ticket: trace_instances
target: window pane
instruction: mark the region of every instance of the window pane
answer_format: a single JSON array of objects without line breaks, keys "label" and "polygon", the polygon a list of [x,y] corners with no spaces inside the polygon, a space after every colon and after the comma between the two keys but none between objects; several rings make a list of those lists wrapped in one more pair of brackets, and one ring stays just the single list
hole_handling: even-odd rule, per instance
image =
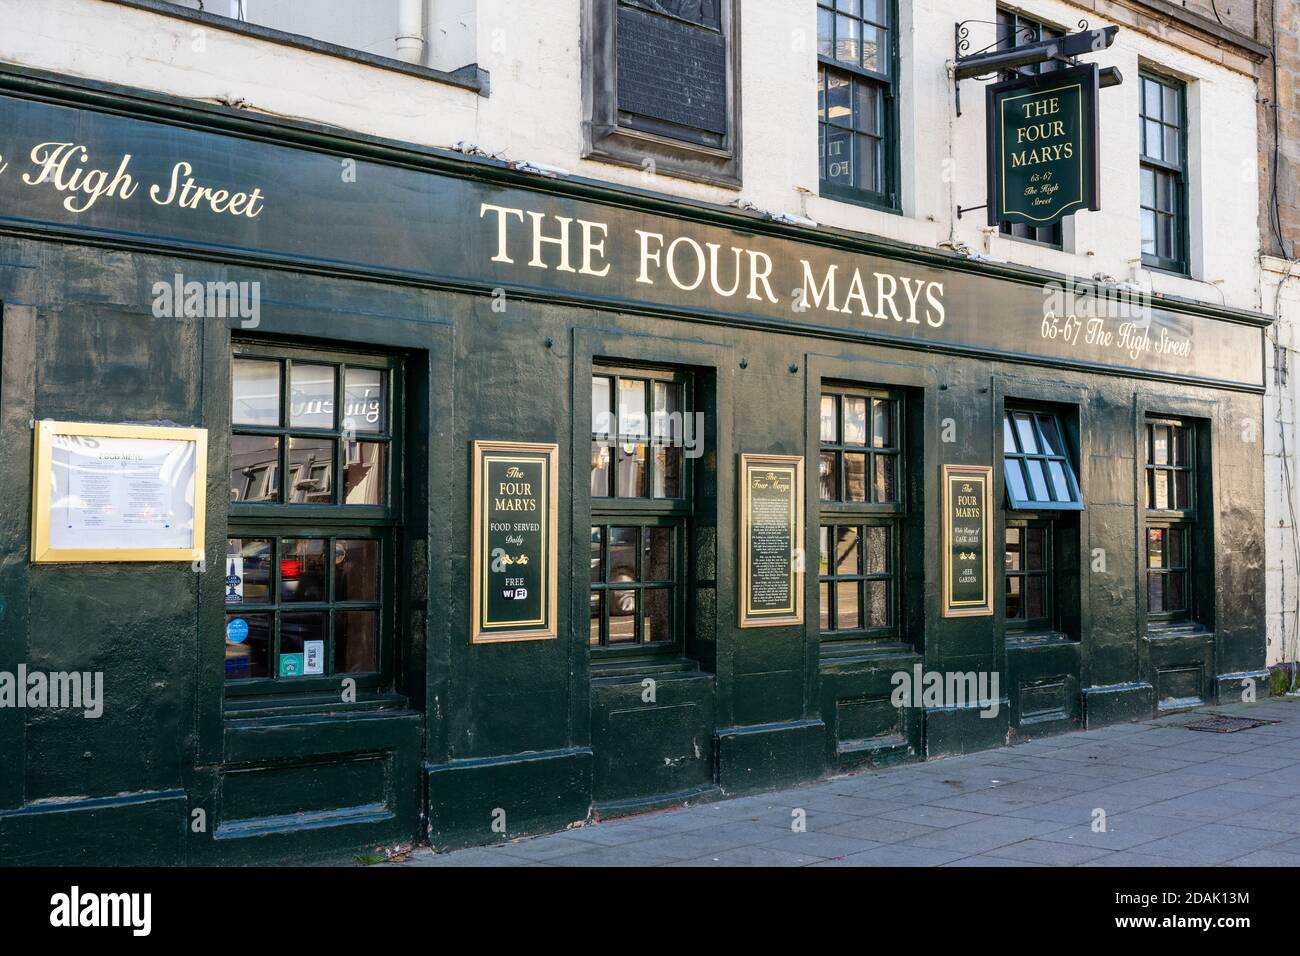
[{"label": "window pane", "polygon": [[332,429],[334,425],[335,368],[331,366],[293,363],[291,367],[290,384],[290,426],[297,427]]},{"label": "window pane", "polygon": [[652,433],[654,438],[679,444],[683,441],[685,436],[679,399],[680,395],[680,387],[674,383],[654,382],[653,387]]},{"label": "window pane", "polygon": [[647,465],[648,445],[643,444],[621,444],[617,446],[617,497],[634,498],[647,496]]},{"label": "window pane", "polygon": [[[852,123],[851,80],[841,73],[827,71],[827,81],[826,97],[827,111],[827,120],[834,126],[850,128]],[[847,162],[848,153],[846,148],[841,158]]]},{"label": "window pane", "polygon": [[823,576],[830,574],[830,552],[829,541],[832,529],[827,526],[821,526],[819,529],[819,574]]},{"label": "window pane", "polygon": [[1013,501],[1026,501],[1028,497],[1021,464],[1018,459],[1007,459],[1004,463],[1004,473],[1008,488]]},{"label": "window pane", "polygon": [[273,437],[236,435],[231,438],[231,501],[243,503],[280,502],[279,479],[279,459],[280,439]]},{"label": "window pane", "polygon": [[634,643],[635,639],[636,618],[638,606],[637,590],[617,590],[608,592],[610,605],[608,643],[612,645]]},{"label": "window pane", "polygon": [[1175,572],[1165,575],[1167,588],[1165,596],[1165,611],[1179,611],[1186,610],[1186,572]]},{"label": "window pane", "polygon": [[681,484],[683,448],[667,446],[655,446],[655,463],[653,477],[653,496],[660,499],[681,497]]},{"label": "window pane", "polygon": [[672,547],[673,529],[666,527],[649,527],[644,530],[644,552],[642,568],[642,580],[649,582],[664,582],[673,580],[673,551]]},{"label": "window pane", "polygon": [[1148,573],[1148,612],[1160,613],[1164,611],[1164,581],[1165,575],[1160,573]]},{"label": "window pane", "polygon": [[611,445],[593,441],[592,446],[591,497],[610,497],[611,460],[613,449]]},{"label": "window pane", "polygon": [[897,457],[891,454],[878,454],[874,457],[874,501],[878,503],[892,503],[897,500],[896,471]]},{"label": "window pane", "polygon": [[1155,569],[1164,567],[1165,535],[1165,529],[1148,529],[1148,567]]},{"label": "window pane", "polygon": [[861,397],[845,396],[842,400],[844,415],[844,436],[843,443],[847,445],[864,446],[867,441],[867,399]]},{"label": "window pane", "polygon": [[822,395],[820,403],[820,441],[824,444],[837,444],[837,426],[836,401],[834,395]]},{"label": "window pane", "polygon": [[838,499],[838,477],[836,465],[837,461],[837,454],[833,452],[822,452],[820,456],[819,470],[820,498],[825,501]]},{"label": "window pane", "polygon": [[380,553],[379,542],[374,539],[338,539],[334,545],[335,601],[379,601],[379,571]]},{"label": "window pane", "polygon": [[885,73],[888,69],[886,39],[887,35],[885,31],[877,27],[866,26],[862,27],[862,67],[880,73]]},{"label": "window pane", "polygon": [[1046,566],[1045,541],[1045,530],[1040,527],[1025,528],[1024,538],[1025,550],[1024,556],[1025,560],[1025,569],[1031,571],[1044,570]]},{"label": "window pane", "polygon": [[228,539],[225,586],[225,603],[229,605],[270,603],[272,579],[272,542],[267,539]]},{"label": "window pane", "polygon": [[345,472],[344,505],[384,505],[386,501],[385,487],[387,446],[382,442],[347,442],[344,447],[347,458]]},{"label": "window pane", "polygon": [[1176,464],[1183,466],[1189,466],[1191,462],[1190,429],[1186,427],[1177,427],[1173,429],[1174,435],[1175,454]]},{"label": "window pane", "polygon": [[1167,548],[1168,566],[1172,568],[1180,568],[1185,566],[1184,553],[1183,547],[1185,532],[1182,528],[1170,528],[1167,533]]},{"label": "window pane", "polygon": [[1152,461],[1156,464],[1169,464],[1169,459],[1168,453],[1169,449],[1168,427],[1161,425],[1156,425],[1151,428],[1152,440]]},{"label": "window pane", "polygon": [[288,441],[289,503],[333,504],[333,474],[336,451],[336,443],[333,439],[292,437]]},{"label": "window pane", "polygon": [[281,576],[281,602],[322,602],[327,599],[325,569],[325,539],[282,539],[281,544],[280,572]]},{"label": "window pane", "polygon": [[385,411],[384,374],[381,369],[349,368],[345,370],[344,385],[344,415],[343,428],[356,432],[377,433],[387,431]]},{"label": "window pane", "polygon": [[590,617],[589,642],[591,646],[599,646],[603,613],[604,597],[604,592],[592,592],[590,596]]},{"label": "window pane", "polygon": [[307,655],[311,655],[317,674],[323,674],[323,656],[327,632],[327,618],[324,612],[286,613],[281,615],[280,638],[277,675],[281,678],[293,678],[307,676],[305,669]]},{"label": "window pane", "polygon": [[1045,581],[1044,577],[1037,575],[1030,575],[1024,580],[1025,588],[1024,598],[1025,604],[1025,619],[1037,619],[1045,617],[1044,587]]},{"label": "window pane", "polygon": [[1023,550],[1022,541],[1023,529],[1018,527],[1007,527],[1006,532],[1005,559],[1005,570],[1010,571],[1019,571],[1024,570],[1022,556]]},{"label": "window pane", "polygon": [[833,51],[833,14],[828,10],[818,8],[818,55],[830,57]]},{"label": "window pane", "polygon": [[668,641],[672,640],[671,617],[671,589],[656,588],[643,591],[644,610],[643,639],[646,643]]},{"label": "window pane", "polygon": [[1068,502],[1074,499],[1061,462],[1056,460],[1049,460],[1047,463],[1054,493],[1055,500],[1061,502]]},{"label": "window pane", "polygon": [[1037,454],[1039,450],[1033,427],[1029,415],[1017,413],[1013,415],[1019,439],[1020,448],[1027,454]]},{"label": "window pane", "polygon": [[1162,127],[1157,121],[1147,120],[1144,124],[1144,150],[1147,156],[1157,160],[1164,160]]},{"label": "window pane", "polygon": [[1154,212],[1143,208],[1141,215],[1141,249],[1144,254],[1151,255],[1156,255],[1156,222]]},{"label": "window pane", "polygon": [[1179,131],[1177,127],[1169,126],[1163,126],[1164,137],[1163,152],[1166,161],[1181,166],[1181,149],[1179,143]]},{"label": "window pane", "polygon": [[593,582],[602,582],[604,578],[604,528],[598,527],[591,527],[590,575]]},{"label": "window pane", "polygon": [[281,425],[280,410],[281,389],[280,384],[280,362],[248,359],[233,359],[232,364],[232,420],[234,424],[270,427]]},{"label": "window pane", "polygon": [[1022,578],[1015,576],[1008,576],[1006,580],[1006,608],[1005,615],[1007,619],[1023,619],[1024,613],[1022,598]]},{"label": "window pane", "polygon": [[872,83],[857,81],[854,85],[854,97],[856,113],[855,126],[859,131],[873,134],[877,136],[881,135],[880,112],[881,95],[879,87]]},{"label": "window pane", "polygon": [[609,580],[614,583],[638,581],[637,563],[638,527],[615,527],[609,529],[610,576]]},{"label": "window pane", "polygon": [[844,16],[837,16],[836,21],[836,46],[835,55],[836,59],[856,65],[860,62],[859,25],[857,21]]},{"label": "window pane", "polygon": [[836,630],[852,630],[861,628],[861,619],[859,611],[862,583],[857,581],[841,581],[836,583]]},{"label": "window pane", "polygon": [[1047,489],[1046,480],[1040,459],[1025,459],[1024,464],[1029,478],[1032,491],[1031,499],[1036,502],[1044,502],[1050,500]]},{"label": "window pane", "polygon": [[335,656],[334,667],[336,673],[372,672],[377,670],[378,611],[347,610],[335,613]]},{"label": "window pane", "polygon": [[889,610],[888,592],[889,588],[888,582],[878,580],[867,583],[867,626],[873,628],[882,628],[891,626]]},{"label": "window pane", "polygon": [[896,403],[891,400],[874,399],[873,404],[873,424],[872,443],[875,448],[895,448],[894,429],[893,425]]},{"label": "window pane", "polygon": [[825,177],[831,184],[847,187],[853,186],[852,171],[852,146],[853,134],[848,131],[826,126],[824,143],[826,164],[825,169]]},{"label": "window pane", "polygon": [[1012,415],[1008,412],[1004,417],[1004,453],[1014,453],[1020,451],[1015,439],[1015,434],[1012,427],[1011,421]]},{"label": "window pane", "polygon": [[632,438],[649,438],[646,409],[646,382],[639,380],[620,379],[618,385],[618,408],[620,436]]},{"label": "window pane", "polygon": [[819,586],[820,622],[820,630],[827,631],[831,630],[830,619],[831,612],[830,601],[830,586],[829,582],[821,582]]},{"label": "window pane", "polygon": [[860,528],[851,526],[842,526],[837,529],[836,550],[836,573],[840,575],[856,575],[861,573],[861,543]]},{"label": "window pane", "polygon": [[1042,450],[1043,454],[1055,456],[1065,456],[1064,447],[1061,441],[1058,426],[1054,416],[1038,415],[1037,420],[1043,445]]},{"label": "window pane", "polygon": [[1143,167],[1140,174],[1141,184],[1141,196],[1140,205],[1150,208],[1154,208],[1156,199],[1155,172],[1148,167]]},{"label": "window pane", "polygon": [[225,632],[225,676],[227,680],[237,680],[268,677],[269,671],[269,649],[274,617],[268,613],[255,614],[227,614]]},{"label": "window pane", "polygon": [[866,492],[866,458],[865,454],[845,453],[843,457],[845,472],[845,491],[844,500],[854,502],[863,502],[867,501]]},{"label": "window pane", "polygon": [[615,424],[613,418],[611,399],[611,381],[608,377],[600,376],[594,376],[592,380],[592,434],[597,437],[612,438],[616,436]]},{"label": "window pane", "polygon": [[1154,474],[1154,509],[1159,510],[1166,510],[1170,507],[1169,496],[1169,475],[1168,471],[1157,469]]},{"label": "window pane", "polygon": [[887,574],[890,569],[890,550],[889,545],[890,529],[882,526],[870,526],[865,529],[865,556],[866,562],[865,569],[867,574]]},{"label": "window pane", "polygon": [[1189,481],[1190,473],[1186,471],[1179,471],[1174,473],[1174,498],[1172,508],[1180,510],[1189,510],[1191,505]]}]

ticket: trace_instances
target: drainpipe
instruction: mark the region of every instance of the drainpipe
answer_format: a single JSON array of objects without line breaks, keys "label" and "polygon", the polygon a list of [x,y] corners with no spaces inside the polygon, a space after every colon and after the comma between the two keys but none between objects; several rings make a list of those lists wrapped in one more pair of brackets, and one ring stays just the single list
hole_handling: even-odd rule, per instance
[{"label": "drainpipe", "polygon": [[422,64],[425,41],[423,31],[423,0],[399,0],[398,9],[398,31],[395,39],[396,47],[396,59],[413,64]]}]

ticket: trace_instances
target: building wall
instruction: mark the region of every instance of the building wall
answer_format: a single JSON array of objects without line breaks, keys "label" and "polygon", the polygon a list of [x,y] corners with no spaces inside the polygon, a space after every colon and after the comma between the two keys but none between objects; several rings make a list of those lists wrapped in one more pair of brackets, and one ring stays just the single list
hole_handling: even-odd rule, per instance
[{"label": "building wall", "polygon": [[[1091,278],[1098,274],[1178,296],[1254,309],[1259,301],[1257,246],[1258,147],[1254,61],[1239,50],[1134,3],[1074,4],[1043,0],[1013,4],[1028,15],[1070,30],[1084,17],[1094,28],[1117,22],[1121,28],[1114,47],[1088,59],[1119,68],[1126,82],[1101,94],[1102,211],[1075,215],[1062,251],[1002,238],[986,228],[981,211],[956,219],[955,208],[982,205],[985,189],[984,142],[983,84],[969,79],[961,84],[963,116],[953,117],[954,85],[949,73],[955,21],[995,19],[993,0],[924,0],[902,4],[900,104],[903,159],[901,216],[818,198],[814,3],[745,2],[740,25],[744,187],[735,191],[582,159],[581,3],[563,0],[524,4],[502,0],[431,6],[429,21],[473,22],[478,65],[492,76],[490,95],[205,26],[109,0],[0,0],[0,16],[10,26],[0,38],[0,60],[283,116],[306,119],[420,145],[472,147],[505,159],[545,163],[585,176],[676,195],[809,217],[822,224],[927,245],[954,243],[996,258]],[[1192,263],[1190,279],[1140,268],[1137,156],[1138,68],[1148,62],[1189,81]],[[972,22],[972,50],[994,41],[993,26]],[[439,44],[455,35],[436,26]],[[1236,25],[1250,5],[1236,5]]]}]

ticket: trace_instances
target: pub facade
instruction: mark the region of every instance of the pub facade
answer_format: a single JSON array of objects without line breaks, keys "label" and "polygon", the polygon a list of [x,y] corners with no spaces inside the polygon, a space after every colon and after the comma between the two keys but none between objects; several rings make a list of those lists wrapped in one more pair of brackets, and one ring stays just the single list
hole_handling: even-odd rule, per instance
[{"label": "pub facade", "polygon": [[[1083,30],[1068,3],[1017,7],[846,1],[792,5],[627,0],[548,5],[375,3],[396,27],[394,51],[357,50],[306,23],[244,20],[153,0],[62,0],[40,7],[0,0],[21,41],[0,37],[0,470],[9,493],[0,515],[0,863],[229,863],[328,858],[383,844],[481,845],[597,819],[986,748],[1266,692],[1263,414],[1266,316],[1258,308],[1254,85],[1260,45],[1245,32],[1133,2]],[[1032,164],[1066,162],[1064,143],[1093,157],[1045,180],[999,179],[974,144],[1042,129]],[[1037,96],[1030,126],[985,124],[1003,94]],[[117,50],[89,77],[70,50]],[[961,75],[968,58],[996,54],[984,74]],[[1082,70],[1078,103],[1056,90]],[[118,59],[148,46],[149,71]],[[530,25],[543,51],[520,61]],[[1063,38],[1084,33],[1089,52],[1072,54]],[[1031,162],[1012,147],[999,166]]]}]

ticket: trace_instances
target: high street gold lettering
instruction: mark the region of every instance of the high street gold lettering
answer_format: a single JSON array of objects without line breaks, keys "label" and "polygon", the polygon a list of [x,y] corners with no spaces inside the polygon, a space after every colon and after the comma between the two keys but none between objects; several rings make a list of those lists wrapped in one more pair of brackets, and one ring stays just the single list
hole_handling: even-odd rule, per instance
[{"label": "high street gold lettering", "polygon": [[158,185],[151,186],[149,192],[152,201],[159,206],[176,205],[182,208],[198,209],[204,204],[214,213],[256,218],[262,210],[262,196],[259,188],[255,188],[250,192],[233,192],[200,185],[192,176],[193,168],[190,163],[182,161],[175,164],[171,173],[169,188],[165,195]]},{"label": "high street gold lettering", "polygon": [[39,174],[24,173],[22,181],[31,187],[49,182],[58,192],[71,193],[63,201],[64,208],[72,212],[83,212],[91,208],[104,195],[128,200],[138,187],[127,170],[131,157],[129,153],[123,156],[116,171],[111,174],[107,170],[86,166],[90,158],[85,147],[69,142],[49,142],[36,145],[31,152],[31,160],[39,170]]}]

